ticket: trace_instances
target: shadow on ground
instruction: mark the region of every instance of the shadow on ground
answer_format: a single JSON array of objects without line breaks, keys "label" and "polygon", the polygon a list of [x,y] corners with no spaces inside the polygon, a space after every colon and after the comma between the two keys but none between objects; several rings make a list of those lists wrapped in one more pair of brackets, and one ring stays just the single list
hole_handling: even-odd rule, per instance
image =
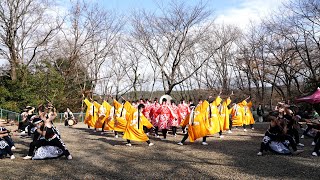
[{"label": "shadow on ground", "polygon": [[261,157],[256,156],[262,138],[267,125],[257,125],[255,130],[251,130],[245,132],[240,128],[233,131],[233,134],[226,135],[224,139],[220,139],[215,135],[207,138],[208,146],[201,146],[201,139],[193,143],[186,142],[186,145],[180,146],[176,144],[182,139],[183,133],[175,137],[169,135],[167,141],[162,141],[156,138],[151,137],[151,141],[156,145],[149,147],[146,143],[136,142],[132,142],[133,146],[129,147],[125,146],[126,141],[120,136],[117,140],[112,132],[107,132],[102,135],[98,132],[86,128],[84,124],[79,124],[72,128],[68,128],[59,124],[58,127],[62,133],[62,137],[74,158],[71,162],[63,157],[58,159],[32,161],[26,160],[22,160],[22,156],[26,155],[28,149],[28,145],[31,140],[14,136],[17,146],[15,153],[17,159],[13,160],[8,159],[2,159],[1,174],[1,179],[317,179],[319,176],[320,158],[315,158],[310,155],[313,147],[310,146],[312,139],[305,139],[301,141],[307,145],[303,154],[296,156],[284,156],[268,153]]}]

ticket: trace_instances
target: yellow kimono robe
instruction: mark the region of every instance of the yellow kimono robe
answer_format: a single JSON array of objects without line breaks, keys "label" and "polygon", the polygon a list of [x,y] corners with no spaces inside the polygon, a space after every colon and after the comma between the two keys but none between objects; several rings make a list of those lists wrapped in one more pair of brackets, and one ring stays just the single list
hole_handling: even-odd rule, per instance
[{"label": "yellow kimono robe", "polygon": [[239,104],[235,104],[231,109],[231,114],[232,126],[243,126],[243,108],[240,104],[239,102]]},{"label": "yellow kimono robe", "polygon": [[96,122],[98,121],[99,115],[98,113],[101,105],[95,101],[93,102],[94,108],[94,114],[92,118],[91,117],[91,121],[88,122],[88,125],[91,127],[95,127]]},{"label": "yellow kimono robe", "polygon": [[[222,100],[219,95],[215,100],[215,101],[212,102],[208,108],[208,119],[207,123],[208,129],[208,134],[214,134],[219,132],[220,130],[219,113],[218,107],[217,107],[221,102]],[[211,110],[209,109],[210,107],[211,109]],[[211,116],[210,114],[211,111]]]},{"label": "yellow kimono robe", "polygon": [[244,124],[247,125],[253,124],[255,123],[252,112],[251,111],[252,103],[251,101],[248,103],[245,101],[242,102],[244,112],[243,115],[244,120]]},{"label": "yellow kimono robe", "polygon": [[208,135],[207,124],[206,126],[207,115],[207,111],[206,113],[208,102],[204,101],[201,105],[199,105],[187,115],[183,122],[179,125],[184,126],[188,125],[188,132],[189,140],[190,142],[194,142],[197,139]]},{"label": "yellow kimono robe", "polygon": [[107,102],[105,102],[102,104],[106,110],[104,121],[105,123],[104,130],[113,130],[113,125],[112,127],[108,125],[108,122],[113,118],[109,115],[111,115],[111,111],[113,110],[112,106]]},{"label": "yellow kimono robe", "polygon": [[96,122],[95,121],[95,126],[93,127],[98,128],[102,128],[102,126],[105,116],[105,112],[106,110],[103,105],[104,104],[100,105],[98,112],[98,118]]},{"label": "yellow kimono robe", "polygon": [[113,127],[113,130],[119,132],[125,132],[126,127],[127,123],[126,116],[126,111],[125,106],[124,106],[116,100],[114,99],[113,103],[114,105],[114,116],[112,120],[108,122],[108,125],[111,127]]},{"label": "yellow kimono robe", "polygon": [[108,105],[111,106],[105,101],[103,101],[102,106],[101,104],[98,112],[98,118],[95,124],[95,128],[102,128],[102,126],[106,119],[110,116],[107,115],[110,114],[110,108],[109,110],[109,114],[107,111]]},{"label": "yellow kimono robe", "polygon": [[219,109],[219,113],[220,117],[219,115],[220,125],[220,130],[228,130],[229,128],[230,123],[229,122],[229,111],[228,106],[231,102],[231,100],[232,99],[228,98],[221,104],[221,107]]},{"label": "yellow kimono robe", "polygon": [[98,119],[98,113],[97,115],[99,108],[96,107],[98,106],[96,102],[92,103],[86,98],[84,101],[84,103],[85,103],[87,107],[84,123],[91,127],[94,127],[94,125],[96,121],[97,117]]},{"label": "yellow kimono robe", "polygon": [[[124,106],[128,109],[127,116],[127,126],[125,132],[123,136],[123,139],[125,139],[137,141],[144,142],[149,140],[148,136],[144,133],[143,126],[145,126],[148,128],[154,127],[152,125],[144,115],[140,111],[138,115],[138,110],[132,106],[129,102],[126,102]],[[139,117],[139,122],[138,120]]]}]

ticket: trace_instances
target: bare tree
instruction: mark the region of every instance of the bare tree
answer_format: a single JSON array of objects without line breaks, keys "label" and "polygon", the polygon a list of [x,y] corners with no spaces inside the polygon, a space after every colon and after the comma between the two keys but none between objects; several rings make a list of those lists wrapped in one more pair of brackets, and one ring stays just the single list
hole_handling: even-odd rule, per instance
[{"label": "bare tree", "polygon": [[23,65],[27,67],[35,60],[40,50],[43,51],[43,48],[59,29],[61,25],[61,21],[56,22],[51,10],[49,14],[50,1],[44,0],[1,0],[0,5],[0,57],[8,60],[10,67],[10,76],[13,81],[17,80],[17,70]]},{"label": "bare tree", "polygon": [[[194,53],[200,53],[196,47],[207,37],[207,30],[210,25],[209,19],[211,12],[206,10],[206,4],[199,4],[193,7],[189,7],[183,3],[180,3],[176,1],[172,1],[168,9],[164,8],[160,8],[162,15],[149,14],[144,11],[140,11],[140,13],[135,13],[133,18],[132,25],[134,29],[132,35],[138,42],[143,49],[141,50],[144,55],[149,61],[160,69],[162,82],[166,94],[170,94],[174,87],[192,76],[212,55],[211,53],[208,57],[202,58],[200,63],[190,62],[199,59],[195,59],[191,56],[191,50]],[[185,64],[188,60],[190,65],[196,65],[196,67],[192,69],[187,69]]]},{"label": "bare tree", "polygon": [[[102,73],[101,69],[106,61],[111,59],[111,55],[117,43],[118,37],[124,23],[114,14],[98,6],[98,4],[91,4],[77,0],[73,3],[67,15],[66,16],[67,22],[62,30],[61,36],[57,39],[56,44],[58,50],[54,50],[51,56],[56,57],[61,57],[61,61],[55,63],[57,70],[61,71],[61,72],[66,79],[66,86],[71,85],[70,81],[79,84],[82,91],[90,87],[92,92],[96,87],[105,77],[107,79],[111,77],[106,73]],[[83,73],[83,71],[86,71],[85,76],[79,76],[79,73]],[[68,67],[64,65],[68,63]]]},{"label": "bare tree", "polygon": [[[229,25],[217,25],[212,28],[211,35],[208,40],[211,48],[206,48],[206,50],[213,51],[214,55],[208,62],[208,63],[204,69],[206,81],[207,85],[205,86],[212,88],[218,88],[224,91],[228,92],[230,88],[230,83],[232,79],[232,75],[231,70],[237,50],[237,45],[236,47],[237,42],[241,36],[241,31],[237,27]],[[221,46],[217,49],[215,48]]]}]

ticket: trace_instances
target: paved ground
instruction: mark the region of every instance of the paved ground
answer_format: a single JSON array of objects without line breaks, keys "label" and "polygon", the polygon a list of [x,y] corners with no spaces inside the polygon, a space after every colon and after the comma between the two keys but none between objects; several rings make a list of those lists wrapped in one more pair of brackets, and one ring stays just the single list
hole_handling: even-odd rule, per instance
[{"label": "paved ground", "polygon": [[102,136],[99,132],[94,133],[92,129],[88,129],[82,124],[78,124],[73,128],[64,127],[62,124],[57,124],[63,139],[74,158],[73,160],[66,160],[65,156],[58,159],[48,160],[23,160],[22,157],[26,155],[31,139],[21,137],[16,134],[13,137],[16,143],[17,148],[14,152],[16,159],[12,161],[8,158],[0,160],[0,179],[319,179],[320,175],[320,158],[311,156],[312,149],[311,142],[311,138],[303,139],[302,143],[307,144],[304,148],[305,152],[297,156],[284,156],[268,153],[261,157],[256,156],[260,143],[268,124],[257,124],[256,129],[243,132],[242,129],[234,130],[234,134],[226,135],[224,139],[220,139],[216,136],[207,138],[208,146],[202,146],[200,140],[193,143],[187,143],[183,146],[176,145],[182,138],[182,133],[175,137],[169,135],[168,141],[162,141],[152,137],[151,140],[155,145],[149,148],[146,143],[133,143],[132,147],[125,146],[125,140],[121,138],[115,139],[110,131]]}]

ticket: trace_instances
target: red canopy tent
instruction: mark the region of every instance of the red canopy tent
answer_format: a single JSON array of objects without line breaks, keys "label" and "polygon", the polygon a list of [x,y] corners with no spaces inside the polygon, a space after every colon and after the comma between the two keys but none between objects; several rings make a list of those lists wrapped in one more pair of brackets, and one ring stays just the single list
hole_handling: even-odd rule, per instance
[{"label": "red canopy tent", "polygon": [[304,97],[296,99],[296,102],[307,102],[313,104],[315,104],[320,103],[320,88],[318,87],[316,91],[311,95]]}]

